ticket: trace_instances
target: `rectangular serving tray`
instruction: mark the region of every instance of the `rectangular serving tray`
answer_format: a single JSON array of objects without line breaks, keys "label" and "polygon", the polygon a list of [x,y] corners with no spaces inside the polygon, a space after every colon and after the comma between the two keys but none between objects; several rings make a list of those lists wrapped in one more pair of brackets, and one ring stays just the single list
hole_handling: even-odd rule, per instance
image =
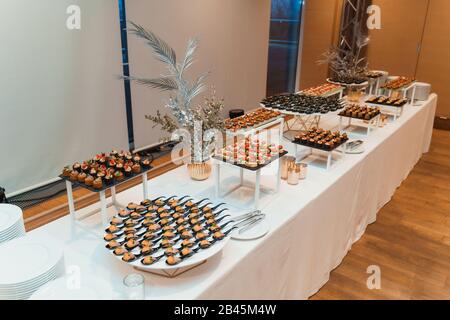
[{"label": "rectangular serving tray", "polygon": [[335,150],[343,145],[349,141],[342,142],[338,145],[331,149],[320,148],[315,146],[307,145],[295,140],[293,140],[292,143],[303,147],[311,148],[322,151],[327,152],[331,152],[335,151]]},{"label": "rectangular serving tray", "polygon": [[219,161],[232,165],[248,170],[253,171],[257,171],[267,166],[273,162],[287,155],[288,153],[289,152],[285,151],[281,153],[280,152],[279,156],[274,157],[268,162],[263,165],[259,165],[255,167],[250,167],[245,165],[239,164],[235,162],[229,162],[225,160],[221,157],[215,156],[213,158]]},{"label": "rectangular serving tray", "polygon": [[88,190],[92,192],[98,193],[104,191],[121,184],[126,182],[132,179],[140,176],[145,173],[145,174],[152,170],[154,168],[150,166],[148,169],[142,169],[140,173],[132,173],[132,175],[128,177],[124,177],[124,180],[120,181],[113,181],[115,182],[107,186],[104,182],[103,184],[103,188],[99,189],[97,189],[92,186],[88,186],[85,184],[77,181],[75,182],[70,180],[70,178],[62,175],[58,176],[63,180],[71,182],[75,187],[80,187]]}]

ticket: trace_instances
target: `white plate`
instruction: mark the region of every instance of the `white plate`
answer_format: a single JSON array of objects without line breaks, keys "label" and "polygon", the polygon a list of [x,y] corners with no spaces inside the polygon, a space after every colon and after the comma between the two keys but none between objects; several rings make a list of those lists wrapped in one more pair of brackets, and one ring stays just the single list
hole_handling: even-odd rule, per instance
[{"label": "white plate", "polygon": [[111,285],[104,280],[90,276],[82,276],[81,279],[80,288],[71,288],[69,285],[69,281],[68,277],[59,278],[46,284],[36,291],[30,298],[30,300],[113,300],[113,289]]},{"label": "white plate", "polygon": [[63,255],[63,251],[62,247],[56,244],[52,238],[44,237],[34,237],[27,236],[15,239],[0,245],[0,257],[8,257],[0,265],[0,286],[14,286],[26,283],[47,273],[55,267],[61,260]]},{"label": "white plate", "polygon": [[22,210],[18,207],[13,205],[7,204],[0,204],[0,236],[6,231],[10,228],[15,226],[21,219],[22,221]]},{"label": "white plate", "polygon": [[10,285],[0,286],[0,295],[5,292],[11,291],[15,291],[26,290],[30,288],[33,288],[38,287],[44,283],[64,273],[64,266],[62,260],[59,264],[47,272],[43,275],[40,276],[25,283]]},{"label": "white plate", "polygon": [[232,240],[241,240],[246,241],[255,240],[259,239],[263,237],[270,231],[270,227],[266,219],[243,233],[239,234],[239,230],[235,230],[231,235]]},{"label": "white plate", "polygon": [[[183,261],[179,264],[174,266],[170,266],[165,263],[166,259],[164,256],[161,260],[154,264],[149,266],[146,266],[141,263],[140,258],[133,262],[128,264],[139,268],[143,270],[156,271],[168,271],[178,269],[186,268],[200,263],[214,256],[223,250],[223,249],[231,238],[228,235],[226,238],[216,243],[208,249],[201,249],[195,254],[191,257]],[[156,253],[152,256],[158,256],[164,253],[161,249]],[[123,262],[122,258],[114,255],[112,251],[110,252],[118,259]]]}]

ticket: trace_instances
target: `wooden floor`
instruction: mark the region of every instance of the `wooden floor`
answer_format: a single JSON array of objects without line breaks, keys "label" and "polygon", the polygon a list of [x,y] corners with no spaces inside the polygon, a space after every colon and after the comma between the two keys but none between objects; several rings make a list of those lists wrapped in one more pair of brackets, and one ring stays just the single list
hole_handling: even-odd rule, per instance
[{"label": "wooden floor", "polygon": [[[355,244],[340,266],[332,272],[330,280],[312,299],[343,299],[347,300],[360,299],[450,299],[450,131],[434,130],[431,153],[424,156],[408,178],[397,191],[392,201],[379,212],[377,222],[369,227],[361,240]],[[370,265],[378,265],[381,270],[381,290],[369,290],[366,285],[369,275],[365,272]]]},{"label": "wooden floor", "polygon": [[[312,299],[450,299],[450,131],[435,130],[431,150],[420,162],[408,178],[397,191],[392,201],[380,211],[377,222],[369,227],[361,240],[357,242],[339,267],[332,272],[330,280]],[[32,229],[67,214],[66,199],[64,195],[25,211],[26,218],[39,217],[26,224],[28,230]],[[381,267],[381,290],[369,290],[366,285],[368,275],[366,271],[371,264]],[[98,201],[96,197],[79,190],[76,196],[79,200],[77,206],[83,206]],[[41,212],[59,206],[58,210],[42,217],[35,216]],[[152,172],[152,176],[160,174],[172,168],[166,167]]]}]

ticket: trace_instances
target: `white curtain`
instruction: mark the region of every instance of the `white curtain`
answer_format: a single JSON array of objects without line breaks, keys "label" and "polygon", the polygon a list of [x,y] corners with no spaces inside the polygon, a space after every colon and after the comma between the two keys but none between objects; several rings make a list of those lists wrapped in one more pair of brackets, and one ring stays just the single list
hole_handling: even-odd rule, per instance
[{"label": "white curtain", "polygon": [[[122,74],[120,31],[117,0],[1,0],[0,16],[0,186],[5,186],[8,194],[49,180],[57,176],[64,165],[88,158],[101,151],[107,151],[113,148],[123,149],[128,147],[123,82],[116,78]],[[66,20],[70,15],[65,12],[70,5],[78,5],[81,10],[81,30],[69,30],[66,26]]]}]

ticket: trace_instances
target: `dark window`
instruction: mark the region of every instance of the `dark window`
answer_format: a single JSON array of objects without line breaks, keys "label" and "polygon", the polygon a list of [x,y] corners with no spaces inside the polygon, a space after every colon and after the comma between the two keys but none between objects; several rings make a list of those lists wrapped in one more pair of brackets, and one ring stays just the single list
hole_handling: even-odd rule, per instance
[{"label": "dark window", "polygon": [[272,6],[270,30],[269,56],[267,90],[267,95],[271,95],[275,94],[295,91],[296,77],[298,56],[300,32],[301,20],[302,0],[272,0]]}]

